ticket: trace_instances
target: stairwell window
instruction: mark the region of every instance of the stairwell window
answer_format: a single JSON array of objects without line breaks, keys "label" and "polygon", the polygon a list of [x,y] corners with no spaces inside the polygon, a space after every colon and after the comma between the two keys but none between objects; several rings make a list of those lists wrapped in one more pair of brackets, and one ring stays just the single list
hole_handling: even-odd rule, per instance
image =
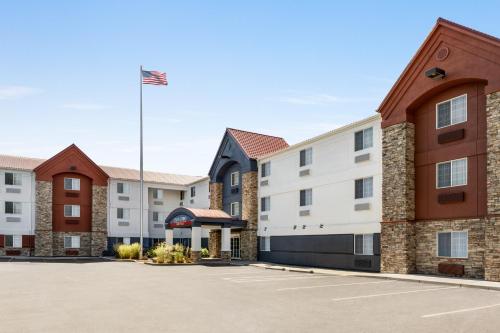
[{"label": "stairwell window", "polygon": [[369,148],[373,146],[373,129],[374,128],[370,127],[357,132],[355,132],[355,151],[358,151]]},{"label": "stairwell window", "polygon": [[5,235],[4,237],[4,241],[5,247],[14,248],[22,248],[22,236],[20,235]]},{"label": "stairwell window", "polygon": [[467,185],[467,158],[443,162],[436,164],[436,188],[442,188]]},{"label": "stairwell window", "polygon": [[232,187],[240,185],[239,184],[239,172],[234,172],[230,174],[231,178],[231,185]]},{"label": "stairwell window", "polygon": [[438,129],[450,126],[467,121],[467,95],[463,95],[451,99],[446,101],[441,102],[436,105],[436,128]]},{"label": "stairwell window", "polygon": [[22,203],[20,202],[14,202],[6,201],[5,204],[5,214],[13,214],[17,215],[22,214]]},{"label": "stairwell window", "polygon": [[66,190],[70,190],[79,191],[80,189],[80,179],[76,178],[64,178],[64,189]]},{"label": "stairwell window", "polygon": [[64,216],[67,217],[80,217],[80,206],[78,205],[64,205]]},{"label": "stairwell window", "polygon": [[64,248],[67,248],[76,249],[80,248],[80,236],[64,236]]},{"label": "stairwell window", "polygon": [[262,197],[261,200],[261,212],[266,212],[270,211],[270,197],[268,196],[266,197]]},{"label": "stairwell window", "polygon": [[239,216],[240,212],[240,203],[238,202],[232,202],[230,208],[231,216]]},{"label": "stairwell window", "polygon": [[312,205],[312,189],[305,189],[300,191],[300,206],[303,207]]},{"label": "stairwell window", "polygon": [[355,249],[354,253],[360,255],[373,255],[373,234],[359,234],[354,236],[354,249]]},{"label": "stairwell window", "polygon": [[356,179],[355,182],[355,199],[368,198],[373,196],[373,177],[366,177],[368,178]]},{"label": "stairwell window", "polygon": [[10,185],[21,186],[22,184],[22,175],[19,173],[6,172],[4,181],[5,185]]},{"label": "stairwell window", "polygon": [[308,148],[300,151],[300,167],[301,167],[312,164],[312,148]]},{"label": "stairwell window", "polygon": [[437,254],[439,257],[462,258],[468,258],[468,231],[452,231],[450,232],[439,232],[437,235]]}]

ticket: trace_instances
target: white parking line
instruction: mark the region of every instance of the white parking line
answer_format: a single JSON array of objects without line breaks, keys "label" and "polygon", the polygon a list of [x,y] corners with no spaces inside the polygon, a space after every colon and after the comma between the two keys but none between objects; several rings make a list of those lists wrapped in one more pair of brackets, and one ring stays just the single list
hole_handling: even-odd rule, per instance
[{"label": "white parking line", "polygon": [[[243,272],[225,272],[219,273],[207,274],[204,275],[208,276],[212,276],[229,275],[240,275],[251,274],[247,271]],[[262,272],[255,272],[255,275],[257,275],[261,273]]]},{"label": "white parking line", "polygon": [[310,286],[296,287],[292,287],[276,289],[276,291],[283,291],[294,290],[309,289],[320,288],[335,287],[346,286],[359,285],[374,284],[389,283],[393,283],[397,281],[389,280],[385,280],[387,281],[378,281],[364,282],[352,283],[334,284],[324,285]]},{"label": "white parking line", "polygon": [[441,290],[456,289],[460,287],[440,287],[442,288],[437,288],[423,289],[407,291],[378,294],[374,294],[358,296],[351,297],[337,298],[332,299],[332,301],[340,301],[351,300],[369,298],[387,296],[393,295],[406,294],[424,292],[434,291]]},{"label": "white parking line", "polygon": [[420,317],[422,318],[429,318],[442,316],[466,312],[476,311],[491,308],[500,306],[500,303],[496,303],[498,304],[494,304],[485,306],[470,308],[463,309],[452,311],[437,313],[424,315]]},{"label": "white parking line", "polygon": [[224,280],[236,280],[247,279],[266,278],[276,278],[295,277],[302,277],[305,275],[301,274],[295,274],[286,276],[280,275],[259,275],[255,274],[257,275],[241,276],[227,277],[223,277]]},{"label": "white parking line", "polygon": [[243,279],[239,280],[235,278],[234,280],[229,280],[230,282],[237,283],[249,283],[262,282],[283,281],[291,281],[303,279],[314,279],[327,278],[331,278],[334,276],[306,276],[302,277],[298,276],[300,277],[279,278],[275,278],[257,279]]}]

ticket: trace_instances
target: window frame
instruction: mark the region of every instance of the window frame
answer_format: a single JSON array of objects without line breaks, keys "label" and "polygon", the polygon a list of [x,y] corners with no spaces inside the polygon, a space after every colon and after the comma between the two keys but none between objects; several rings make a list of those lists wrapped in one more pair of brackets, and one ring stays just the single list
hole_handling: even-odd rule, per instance
[{"label": "window frame", "polygon": [[[5,201],[4,204],[4,213],[7,215],[22,215],[22,202],[10,201]],[[7,212],[7,205],[8,203],[12,203],[12,212]]]},{"label": "window frame", "polygon": [[[65,191],[80,191],[81,187],[81,183],[79,178],[68,177],[64,177],[63,186]],[[71,188],[67,188],[66,185],[66,180],[71,180]],[[77,188],[74,188],[75,183],[78,184]]]},{"label": "window frame", "polygon": [[[373,126],[369,127],[356,131],[354,134],[354,151],[357,152],[367,149],[372,148],[373,146]],[[357,149],[356,144],[356,137],[358,133],[361,133],[362,139],[362,147],[359,149]],[[366,144],[365,136],[365,132],[369,130],[371,130],[371,143],[368,147]]]},{"label": "window frame", "polygon": [[[299,207],[308,207],[312,206],[313,202],[313,193],[312,188],[307,188],[309,189],[301,189],[299,192]],[[310,201],[311,202],[307,203],[307,197],[308,199],[307,193],[310,192]],[[302,199],[301,201],[302,196],[302,192],[304,192],[304,205],[302,205]]]},{"label": "window frame", "polygon": [[[313,164],[313,147],[307,147],[309,148],[301,149],[299,152],[299,166],[300,168],[308,166]],[[302,152],[304,152],[304,164],[302,164]],[[309,157],[309,162],[308,159],[308,155]],[[308,154],[309,151],[309,156]]]},{"label": "window frame", "polygon": [[[116,211],[117,220],[124,221],[129,221],[130,219],[130,209],[128,208],[118,207],[117,206]],[[120,219],[119,214],[120,216],[119,211],[120,209],[122,212],[122,216]],[[124,213],[128,212],[127,213],[127,214]]]},{"label": "window frame", "polygon": [[[462,158],[451,160],[436,163],[435,170],[436,179],[435,180],[436,189],[442,189],[454,187],[467,186],[468,184],[468,157],[463,157],[465,158]],[[464,184],[454,185],[453,182],[453,162],[458,161],[462,161],[460,160],[465,160],[465,182]],[[446,164],[450,162],[450,185],[448,186],[439,186],[439,165]]]},{"label": "window frame", "polygon": [[196,196],[196,186],[191,186],[190,189],[190,197],[193,198]]},{"label": "window frame", "polygon": [[[81,209],[80,205],[75,205],[69,204],[71,205],[64,205],[63,208],[63,213],[65,218],[80,218],[81,216]],[[66,207],[71,207],[71,216],[66,215]],[[78,207],[78,215],[73,215],[74,213],[74,207]]]},{"label": "window frame", "polygon": [[270,246],[271,237],[269,236],[260,236],[259,249],[260,252],[269,252],[271,251]]},{"label": "window frame", "polygon": [[[119,194],[129,194],[130,191],[129,184],[124,182],[117,182],[116,191]],[[119,187],[120,183],[122,186],[122,192],[119,191]]]},{"label": "window frame", "polygon": [[[159,212],[157,211],[153,211],[152,214],[152,221],[155,222],[159,222],[160,220]],[[155,220],[155,216],[156,214],[156,218]]]},{"label": "window frame", "polygon": [[[263,196],[265,197],[261,197],[261,207],[260,211],[264,213],[265,212],[269,212],[271,208],[270,206],[271,204],[271,197],[269,196]],[[263,203],[266,202],[267,200],[267,204],[264,205]],[[265,207],[265,211],[264,209]]]},{"label": "window frame", "polygon": [[[22,235],[4,235],[4,247],[7,248],[22,248]],[[7,245],[8,241],[7,240],[10,236],[12,245],[11,246]]]},{"label": "window frame", "polygon": [[[234,187],[239,186],[240,182],[239,180],[240,176],[240,175],[239,171],[235,171],[230,174],[230,183],[231,187]],[[236,175],[236,177],[232,177],[235,175]]]},{"label": "window frame", "polygon": [[[18,172],[13,172],[9,171],[4,173],[4,185],[9,186],[22,186],[22,174]],[[12,184],[8,184],[7,181],[7,174],[11,174],[12,176]],[[18,180],[18,182],[15,181]]]},{"label": "window frame", "polygon": [[[81,245],[80,243],[81,239],[80,236],[76,235],[67,235],[69,236],[64,236],[63,243],[65,249],[80,249]],[[70,238],[70,243],[71,243],[69,247],[67,246],[66,245],[66,239]],[[74,240],[75,240],[78,239],[78,246],[75,246],[75,244]]]},{"label": "window frame", "polygon": [[[230,215],[234,217],[235,217],[240,215],[240,202],[238,201],[234,201],[236,202],[231,202],[230,205]],[[235,205],[236,206],[238,207],[238,211],[237,214],[235,214],[234,209]]]},{"label": "window frame", "polygon": [[271,161],[268,161],[261,164],[261,178],[265,178],[270,176],[271,174]]},{"label": "window frame", "polygon": [[[468,120],[468,106],[467,108],[468,98],[467,94],[468,93],[453,97],[447,100],[442,101],[436,104],[435,108],[436,110],[435,121],[436,119],[436,129],[440,129],[467,122]],[[452,109],[453,104],[452,102],[453,100],[461,98],[461,97],[465,97],[465,116],[464,121],[454,123],[452,122],[453,116],[453,107]],[[450,102],[450,124],[439,127],[439,105]]]},{"label": "window frame", "polygon": [[[358,178],[354,180],[355,189],[354,194],[354,199],[356,200],[373,198],[373,194],[374,184],[373,176],[369,176],[369,177]],[[369,196],[365,196],[365,182],[369,179],[371,179],[371,195]],[[362,197],[357,197],[356,186],[357,181],[360,181],[358,180],[362,180]]]},{"label": "window frame", "polygon": [[156,200],[163,200],[164,196],[163,189],[155,188],[153,188],[152,191],[152,198]]},{"label": "window frame", "polygon": [[[440,258],[461,259],[467,259],[469,258],[468,254],[469,254],[468,248],[469,242],[469,235],[468,230],[463,230],[459,231],[453,230],[449,230],[447,231],[440,231],[436,232],[436,257]],[[453,256],[452,249],[453,251],[453,238],[451,235],[451,234],[455,233],[465,233],[466,235],[466,245],[465,250],[466,256],[462,257],[458,256]],[[447,256],[439,255],[439,235],[442,234],[446,234],[446,232],[450,234],[450,256]]]},{"label": "window frame", "polygon": [[[360,234],[354,234],[354,241],[353,246],[354,244],[353,253],[356,255],[374,255],[373,247],[374,241],[374,234],[372,233],[364,233]],[[356,243],[357,243],[356,239],[357,237],[355,236],[362,236],[362,248],[363,252],[361,253],[356,252]],[[371,247],[368,252],[365,252],[365,238],[369,236],[370,238],[371,236]]]}]

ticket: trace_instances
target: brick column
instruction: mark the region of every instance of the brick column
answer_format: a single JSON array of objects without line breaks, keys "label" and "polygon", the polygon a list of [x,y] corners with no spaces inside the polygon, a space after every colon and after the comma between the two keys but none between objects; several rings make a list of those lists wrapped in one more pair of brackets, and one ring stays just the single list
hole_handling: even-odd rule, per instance
[{"label": "brick column", "polygon": [[500,281],[500,92],[487,95],[486,101],[487,133],[487,209],[488,217],[486,221],[485,234],[485,255],[484,259],[485,279],[493,281]]},{"label": "brick column", "polygon": [[241,231],[240,240],[241,252],[240,250],[241,259],[246,260],[257,260],[257,232],[258,196],[257,192],[258,176],[257,171],[252,171],[242,174],[242,212],[241,216],[242,220],[247,220],[247,227]]},{"label": "brick column", "polygon": [[223,208],[223,204],[222,200],[223,192],[222,194],[223,188],[223,183],[210,183],[210,209],[215,209],[222,210]]},{"label": "brick column", "polygon": [[[210,183],[210,209],[214,209],[223,210],[223,203],[222,199],[223,193],[223,183]],[[218,258],[221,257],[221,230],[209,230],[209,251],[210,257]]]},{"label": "brick column", "polygon": [[415,132],[414,123],[404,122],[383,129],[382,147],[383,151],[383,189],[382,197],[383,219],[381,226],[381,271],[389,273],[410,273],[415,271],[415,227],[414,223],[415,211],[415,168],[414,164],[415,146]]},{"label": "brick column", "polygon": [[92,185],[92,216],[91,237],[91,241],[90,248],[91,246],[90,256],[101,256],[103,252],[107,247],[107,186],[102,186]]},{"label": "brick column", "polygon": [[35,256],[53,256],[53,245],[52,222],[52,182],[46,181],[36,181],[35,198],[36,205],[35,228]]}]

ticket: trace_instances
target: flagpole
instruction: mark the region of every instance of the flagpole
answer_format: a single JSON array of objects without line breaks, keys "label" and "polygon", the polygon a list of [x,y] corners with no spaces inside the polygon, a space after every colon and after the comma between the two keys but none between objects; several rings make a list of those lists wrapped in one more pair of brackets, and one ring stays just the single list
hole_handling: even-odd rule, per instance
[{"label": "flagpole", "polygon": [[144,196],[143,189],[144,185],[143,176],[143,125],[142,92],[142,64],[140,67],[140,260],[143,256],[143,220],[144,216],[143,199],[143,194]]}]

